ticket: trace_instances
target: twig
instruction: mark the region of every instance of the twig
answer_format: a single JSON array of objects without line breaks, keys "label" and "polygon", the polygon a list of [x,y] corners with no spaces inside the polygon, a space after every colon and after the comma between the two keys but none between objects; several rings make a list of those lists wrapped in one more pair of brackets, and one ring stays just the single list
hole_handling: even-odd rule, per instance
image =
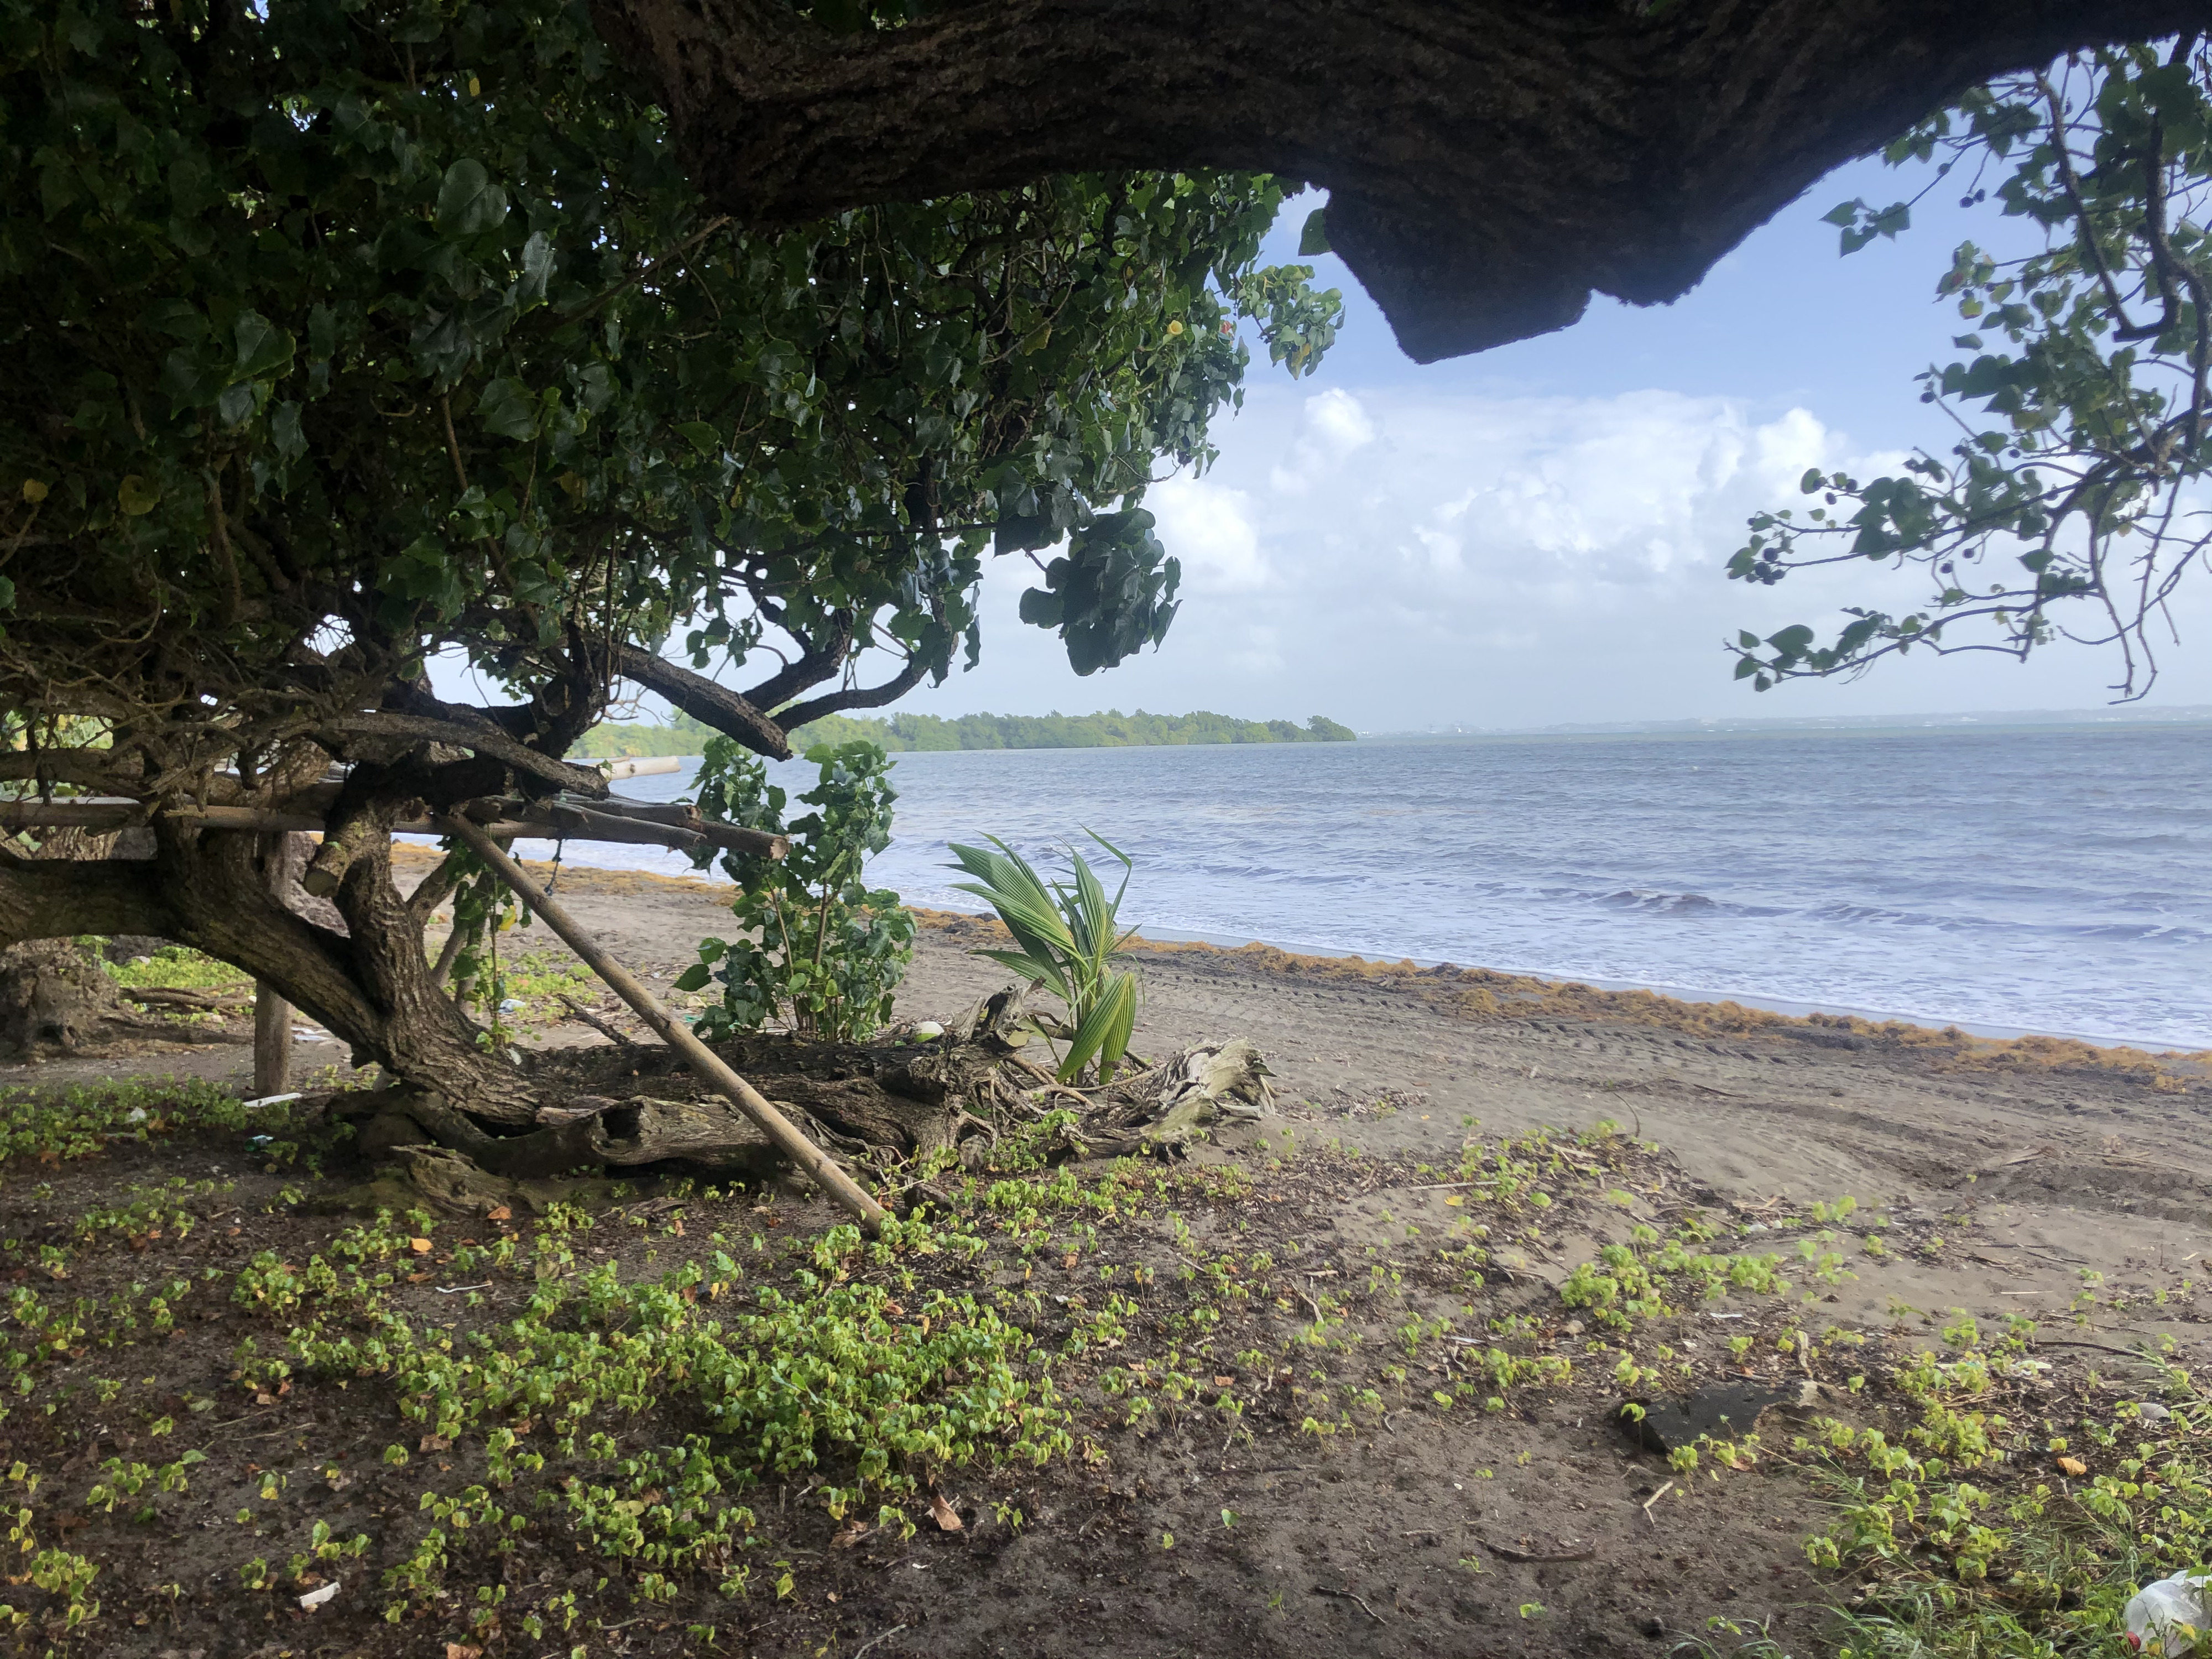
[{"label": "twig", "polygon": [[1595,1546],[1592,1546],[1576,1552],[1559,1553],[1532,1553],[1495,1544],[1478,1537],[1475,1542],[1502,1559],[1519,1564],[1547,1564],[1573,1562],[1594,1559],[1596,1554]]},{"label": "twig", "polygon": [[1363,1597],[1347,1589],[1340,1589],[1317,1585],[1313,1587],[1313,1593],[1348,1600],[1358,1606],[1370,1618],[1378,1624],[1387,1624],[1387,1620],[1374,1611]]},{"label": "twig", "polygon": [[2090,1349],[2132,1358],[2142,1358],[2147,1357],[2137,1350],[2124,1349],[2100,1343],[2081,1340],[2051,1339],[2038,1336],[2034,1340],[2037,1346],[2064,1346]]},{"label": "twig", "polygon": [[859,1659],[871,1649],[908,1628],[908,1624],[902,1623],[876,1636],[854,1650],[852,1659]]},{"label": "twig", "polygon": [[491,1288],[493,1281],[485,1281],[479,1284],[447,1287],[433,1287],[436,1293],[442,1295],[449,1295]]},{"label": "twig", "polygon": [[598,1030],[618,1046],[632,1048],[641,1046],[632,1038],[609,1022],[589,1011],[572,998],[563,995],[561,1000],[574,1017]]},{"label": "twig", "polygon": [[1671,1478],[1652,1494],[1651,1498],[1645,1501],[1641,1507],[1646,1521],[1656,1526],[1656,1522],[1651,1513],[1653,1507],[1667,1492],[1674,1488],[1675,1482]]}]

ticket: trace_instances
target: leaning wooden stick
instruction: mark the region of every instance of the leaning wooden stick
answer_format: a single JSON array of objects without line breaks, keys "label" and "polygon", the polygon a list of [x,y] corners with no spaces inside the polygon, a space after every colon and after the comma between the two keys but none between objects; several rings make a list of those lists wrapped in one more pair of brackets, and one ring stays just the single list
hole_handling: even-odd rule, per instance
[{"label": "leaning wooden stick", "polygon": [[614,960],[482,828],[466,818],[456,817],[439,820],[440,830],[461,840],[489,864],[549,927],[711,1086],[743,1112],[781,1151],[873,1232],[879,1230],[886,1213],[823,1150],[806,1139],[774,1105],[720,1060],[640,981]]}]

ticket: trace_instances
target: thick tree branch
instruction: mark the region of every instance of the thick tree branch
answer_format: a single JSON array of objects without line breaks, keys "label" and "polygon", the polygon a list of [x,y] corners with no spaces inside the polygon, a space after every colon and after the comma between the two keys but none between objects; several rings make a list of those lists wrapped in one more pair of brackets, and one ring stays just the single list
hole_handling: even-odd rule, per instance
[{"label": "thick tree branch", "polygon": [[[801,692],[835,677],[842,671],[850,653],[855,629],[851,613],[842,611],[834,614],[826,638],[808,644],[800,656],[744,694],[745,700],[757,708],[775,710]],[[789,722],[781,722],[788,731]]]},{"label": "thick tree branch", "polygon": [[381,739],[443,744],[468,749],[561,787],[594,796],[606,793],[606,780],[597,771],[568,764],[520,743],[480,714],[472,720],[465,716],[476,711],[452,710],[458,718],[441,719],[378,711],[344,715],[320,722],[309,735],[334,752],[343,752],[353,741]]},{"label": "thick tree branch", "polygon": [[0,851],[0,950],[28,940],[89,934],[152,933],[171,936],[171,893],[151,860],[25,860]]},{"label": "thick tree branch", "polygon": [[613,647],[613,672],[659,695],[675,707],[757,752],[778,759],[789,759],[791,751],[783,725],[763,714],[748,697],[626,641]]},{"label": "thick tree branch", "polygon": [[878,708],[896,701],[919,684],[927,672],[927,665],[918,654],[910,658],[902,671],[891,680],[874,688],[850,688],[821,696],[782,710],[778,717],[787,731],[794,731],[823,715],[854,708]]},{"label": "thick tree branch", "polygon": [[951,7],[908,27],[854,37],[832,36],[775,0],[592,0],[600,33],[659,87],[696,178],[723,209],[757,223],[794,222],[857,205],[1017,185],[1055,172],[1211,166],[1273,172],[1329,188],[1328,234],[1419,361],[1462,354],[1568,325],[1595,290],[1644,305],[1677,299],[1751,230],[1838,164],[1871,150],[1965,88],[2085,46],[2160,38],[2202,24],[2202,0],[2022,0],[2001,9],[1965,0],[1681,0],[1661,9],[1605,0],[1016,0]]}]

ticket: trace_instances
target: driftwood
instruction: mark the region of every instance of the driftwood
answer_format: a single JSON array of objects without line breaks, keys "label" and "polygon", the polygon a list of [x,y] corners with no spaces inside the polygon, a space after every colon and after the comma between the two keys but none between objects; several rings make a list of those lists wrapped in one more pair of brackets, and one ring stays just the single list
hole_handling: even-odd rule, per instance
[{"label": "driftwood", "polygon": [[[685,851],[708,846],[773,860],[787,856],[788,842],[780,836],[707,820],[689,805],[563,797],[541,802],[511,797],[489,797],[465,803],[460,812],[498,840],[529,837],[662,846]],[[161,815],[213,828],[276,834],[325,831],[340,786],[324,781],[270,805],[185,804],[166,809]],[[0,801],[0,829],[70,828],[106,832],[145,826],[154,814],[146,803],[127,799],[81,798],[61,800]],[[450,829],[441,821],[422,819],[397,823],[395,833],[447,835]],[[326,873],[308,887],[325,898],[337,878]]]},{"label": "driftwood", "polygon": [[1087,1112],[1078,1133],[1095,1148],[1151,1146],[1170,1151],[1185,1149],[1224,1119],[1256,1120],[1267,1115],[1272,1106],[1271,1074],[1254,1043],[1242,1038],[1183,1049],[1145,1071],[1121,1078],[1095,1092],[1098,1103]]},{"label": "driftwood", "polygon": [[769,1102],[712,1051],[641,981],[612,958],[477,825],[465,817],[445,821],[563,941],[663,1039],[708,1085],[726,1097],[781,1152],[872,1231],[879,1229],[887,1213],[819,1146],[805,1138]]}]

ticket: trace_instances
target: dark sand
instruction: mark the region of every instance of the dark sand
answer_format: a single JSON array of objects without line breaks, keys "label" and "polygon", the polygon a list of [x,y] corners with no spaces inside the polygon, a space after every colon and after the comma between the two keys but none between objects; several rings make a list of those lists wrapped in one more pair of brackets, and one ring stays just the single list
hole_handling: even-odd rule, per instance
[{"label": "dark sand", "polygon": [[[1891,1221],[1887,1256],[1850,1255],[1849,1276],[1817,1298],[1817,1323],[1865,1334],[1864,1368],[1910,1354],[1962,1310],[1994,1324],[2026,1311],[2043,1321],[2055,1373],[2077,1389],[2139,1387],[2121,1352],[2136,1338],[2172,1336],[2185,1364],[2212,1360],[2199,1282],[2212,1244],[2212,1164],[2203,1155],[2212,1080],[2202,1061],[2049,1042],[1996,1043],[1251,951],[1180,947],[1143,951],[1142,1052],[1241,1035],[1257,1042],[1277,1074],[1282,1116],[1200,1150],[1260,1170],[1286,1133],[1315,1158],[1263,1182],[1255,1230],[1318,1240],[1347,1262],[1462,1216],[1413,1164],[1452,1163],[1474,1119],[1485,1137],[1615,1121],[1646,1142],[1625,1213],[1577,1209],[1518,1261],[1510,1288],[1567,1344],[1553,1286],[1629,1223],[1696,1202],[1742,1224],[1849,1196]],[[1255,1411],[1255,1439],[1232,1445],[1198,1418],[1108,1442],[1103,1462],[963,1477],[971,1523],[965,1534],[810,1560],[793,1601],[732,1615],[735,1652],[848,1656],[874,1636],[877,1659],[916,1655],[1658,1654],[1717,1615],[1772,1625],[1802,1657],[1816,1648],[1817,1604],[1850,1592],[1808,1569],[1800,1540],[1822,1520],[1815,1494],[1778,1468],[1678,1487],[1646,1511],[1668,1471],[1610,1425],[1618,1395],[1601,1364],[1571,1387],[1497,1416],[1406,1408],[1324,1446]],[[569,870],[563,901],[627,964],[672,979],[720,920],[726,890],[647,877]],[[210,1601],[205,1623],[116,1634],[103,1653],[436,1654],[422,1632],[333,1620],[250,1648]],[[1002,970],[969,954],[991,926],[939,915],[922,927],[900,1016],[940,1018],[1004,983]],[[169,1071],[240,1079],[247,1051],[218,1045],[11,1068],[8,1084]],[[1705,1369],[1727,1334],[1760,1328],[1691,1313],[1668,1337]],[[591,1644],[590,1654],[685,1652],[682,1623],[659,1632],[648,1623]],[[819,1201],[782,1200],[794,1230],[834,1219]],[[1029,1522],[1017,1536],[992,1520],[989,1498],[1020,1502]],[[1771,1354],[1759,1373],[1780,1386],[1797,1373]],[[307,1065],[343,1059],[331,1045],[301,1044]],[[2096,1274],[2087,1324],[2066,1311]],[[549,1041],[604,1041],[571,1024]],[[550,1653],[518,1640],[498,1653]],[[540,928],[526,946],[560,950]]]}]

